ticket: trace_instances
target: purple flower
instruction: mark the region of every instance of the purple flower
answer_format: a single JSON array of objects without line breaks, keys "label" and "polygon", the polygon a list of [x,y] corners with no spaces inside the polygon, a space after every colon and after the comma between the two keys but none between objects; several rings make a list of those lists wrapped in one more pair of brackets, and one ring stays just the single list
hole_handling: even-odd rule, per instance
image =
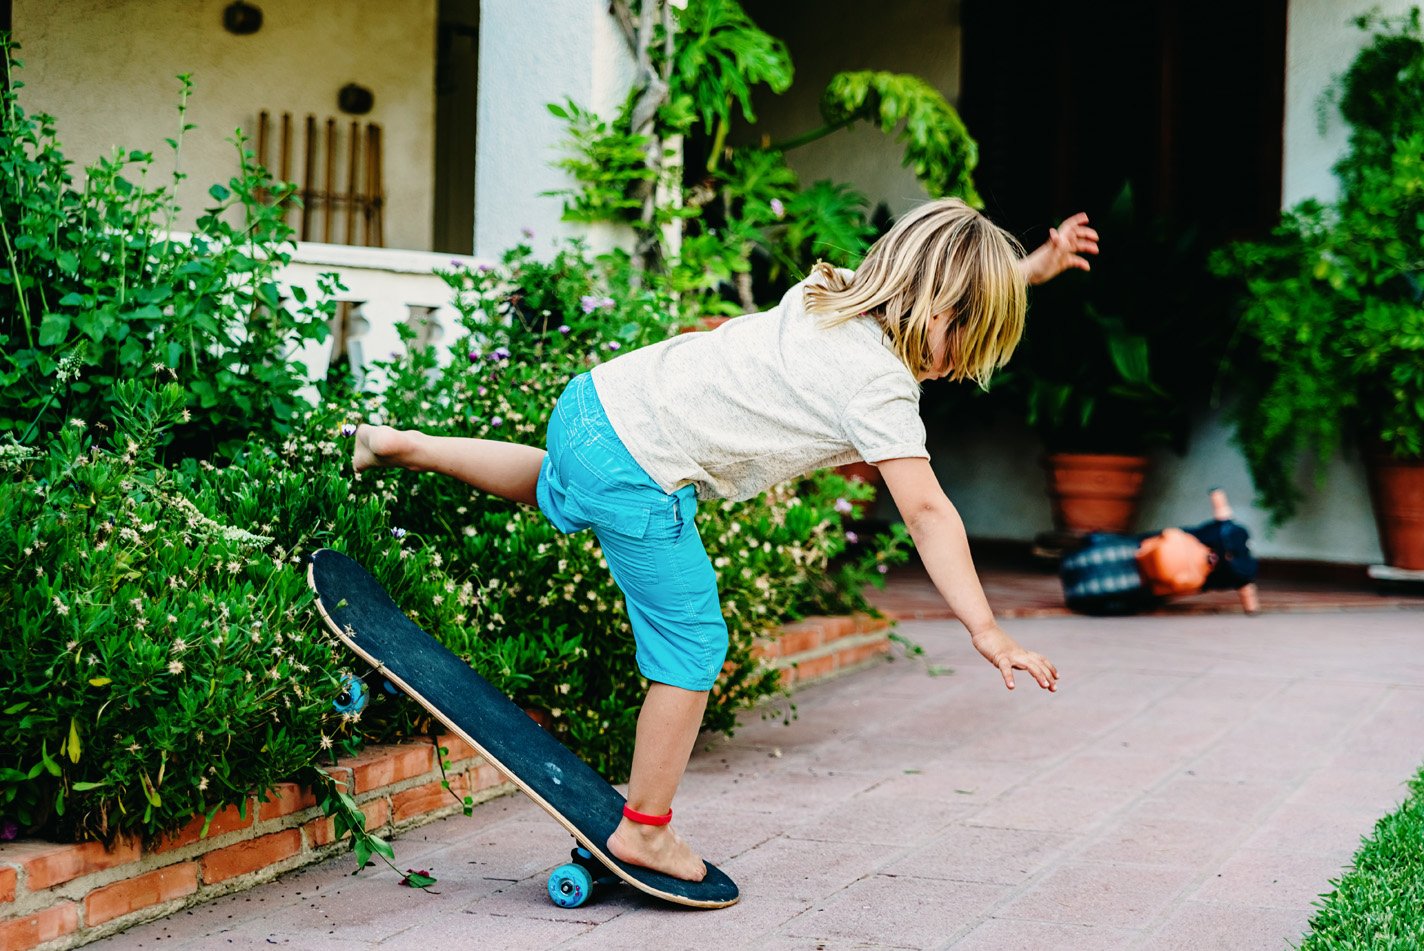
[{"label": "purple flower", "polygon": [[570,333],[571,329],[569,325],[565,324],[561,324],[558,328],[558,332],[566,335]]},{"label": "purple flower", "polygon": [[853,531],[847,531],[844,536],[847,543],[853,545],[859,543],[859,537],[857,533]]},{"label": "purple flower", "polygon": [[616,341],[612,341],[606,344],[607,349],[615,351],[621,349],[621,344]]},{"label": "purple flower", "polygon": [[399,527],[393,527],[390,531],[392,537],[399,539],[403,538],[407,533],[406,529]]},{"label": "purple flower", "polygon": [[835,511],[843,515],[850,514],[854,509],[853,503],[844,498],[838,498],[834,504]]},{"label": "purple flower", "polygon": [[779,198],[772,198],[770,202],[770,208],[776,218],[780,219],[784,217],[785,211],[784,205]]},{"label": "purple flower", "polygon": [[496,416],[491,418],[490,423],[491,427],[498,427],[502,425],[503,421],[502,417]]},{"label": "purple flower", "polygon": [[486,395],[487,391],[486,387],[482,386],[477,388],[477,394],[482,397]]},{"label": "purple flower", "polygon": [[581,308],[585,314],[590,314],[595,310],[612,308],[615,303],[611,297],[603,296],[584,295],[580,300]]},{"label": "purple flower", "polygon": [[886,574],[888,571],[888,567],[882,563],[877,566],[877,571],[881,574]]},{"label": "purple flower", "polygon": [[511,355],[511,351],[507,347],[499,346],[489,356],[490,360],[496,362],[504,361],[509,359]]},{"label": "purple flower", "polygon": [[472,363],[476,362],[481,359],[483,355],[481,350],[474,349],[469,352],[469,361]]},{"label": "purple flower", "polygon": [[492,266],[482,262],[477,265],[476,269],[479,273],[484,274],[492,270]]},{"label": "purple flower", "polygon": [[344,437],[351,437],[355,435],[357,428],[356,424],[346,423],[341,428],[341,435]]},{"label": "purple flower", "polygon": [[18,838],[20,830],[18,823],[13,820],[7,818],[0,822],[0,841],[9,841]]}]

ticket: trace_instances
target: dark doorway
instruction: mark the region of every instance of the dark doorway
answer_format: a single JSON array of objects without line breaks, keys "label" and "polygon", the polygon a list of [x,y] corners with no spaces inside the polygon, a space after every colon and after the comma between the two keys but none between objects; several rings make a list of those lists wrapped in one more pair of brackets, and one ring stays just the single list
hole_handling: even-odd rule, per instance
[{"label": "dark doorway", "polygon": [[479,0],[439,0],[436,68],[435,175],[433,250],[469,255],[473,251],[476,143],[476,117],[478,74]]},{"label": "dark doorway", "polygon": [[1248,0],[1216,8],[1175,0],[1151,3],[1129,0],[1068,4],[1038,0],[963,0],[964,72],[961,112],[982,153],[975,179],[991,216],[1033,245],[1049,223],[1082,208],[1099,220],[1125,181],[1131,180],[1140,208],[1183,226],[1194,225],[1208,243],[1262,232],[1275,222],[1280,209],[1286,0]]}]

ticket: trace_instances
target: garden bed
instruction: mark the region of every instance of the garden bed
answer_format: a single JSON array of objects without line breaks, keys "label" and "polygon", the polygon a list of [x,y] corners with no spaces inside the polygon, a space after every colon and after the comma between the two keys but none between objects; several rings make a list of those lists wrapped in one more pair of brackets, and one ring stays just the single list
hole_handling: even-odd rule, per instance
[{"label": "garden bed", "polygon": [[[206,836],[200,837],[202,816],[147,849],[133,839],[120,839],[111,850],[98,843],[13,842],[0,845],[0,947],[7,951],[71,948],[219,896],[246,889],[294,869],[349,850],[348,840],[335,840],[331,819],[323,815],[312,792],[293,783],[282,783],[265,802],[250,796],[244,811],[231,806],[215,815]],[[514,786],[458,737],[446,734],[438,742],[449,751],[446,770],[451,791],[444,789],[432,742],[373,746],[327,770],[347,787],[365,815],[368,830],[379,835],[396,834],[458,812],[466,795],[478,803],[512,792]],[[778,636],[760,642],[753,654],[780,671],[783,685],[797,687],[859,669],[889,653],[888,621],[863,615],[836,617],[812,617],[783,625]]]}]

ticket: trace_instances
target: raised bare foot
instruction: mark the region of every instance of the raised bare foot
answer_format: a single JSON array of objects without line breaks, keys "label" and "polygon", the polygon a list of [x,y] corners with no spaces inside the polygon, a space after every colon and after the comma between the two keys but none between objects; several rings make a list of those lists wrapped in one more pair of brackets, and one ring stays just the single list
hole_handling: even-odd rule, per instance
[{"label": "raised bare foot", "polygon": [[608,850],[621,861],[659,871],[676,878],[691,881],[702,881],[706,874],[706,865],[692,848],[669,826],[654,826],[634,823],[625,818],[607,841]]},{"label": "raised bare foot", "polygon": [[408,446],[409,439],[408,435],[389,426],[362,424],[357,426],[354,435],[353,466],[354,472],[359,474],[366,469],[400,464],[398,459]]}]

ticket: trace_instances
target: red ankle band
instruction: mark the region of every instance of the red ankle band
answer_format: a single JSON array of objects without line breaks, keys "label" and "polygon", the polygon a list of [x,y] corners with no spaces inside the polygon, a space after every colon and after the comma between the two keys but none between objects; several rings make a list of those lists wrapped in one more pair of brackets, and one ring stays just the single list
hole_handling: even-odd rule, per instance
[{"label": "red ankle band", "polygon": [[673,815],[670,809],[667,814],[660,816],[647,815],[636,811],[625,804],[622,815],[630,820],[642,824],[660,826],[669,824]]}]

